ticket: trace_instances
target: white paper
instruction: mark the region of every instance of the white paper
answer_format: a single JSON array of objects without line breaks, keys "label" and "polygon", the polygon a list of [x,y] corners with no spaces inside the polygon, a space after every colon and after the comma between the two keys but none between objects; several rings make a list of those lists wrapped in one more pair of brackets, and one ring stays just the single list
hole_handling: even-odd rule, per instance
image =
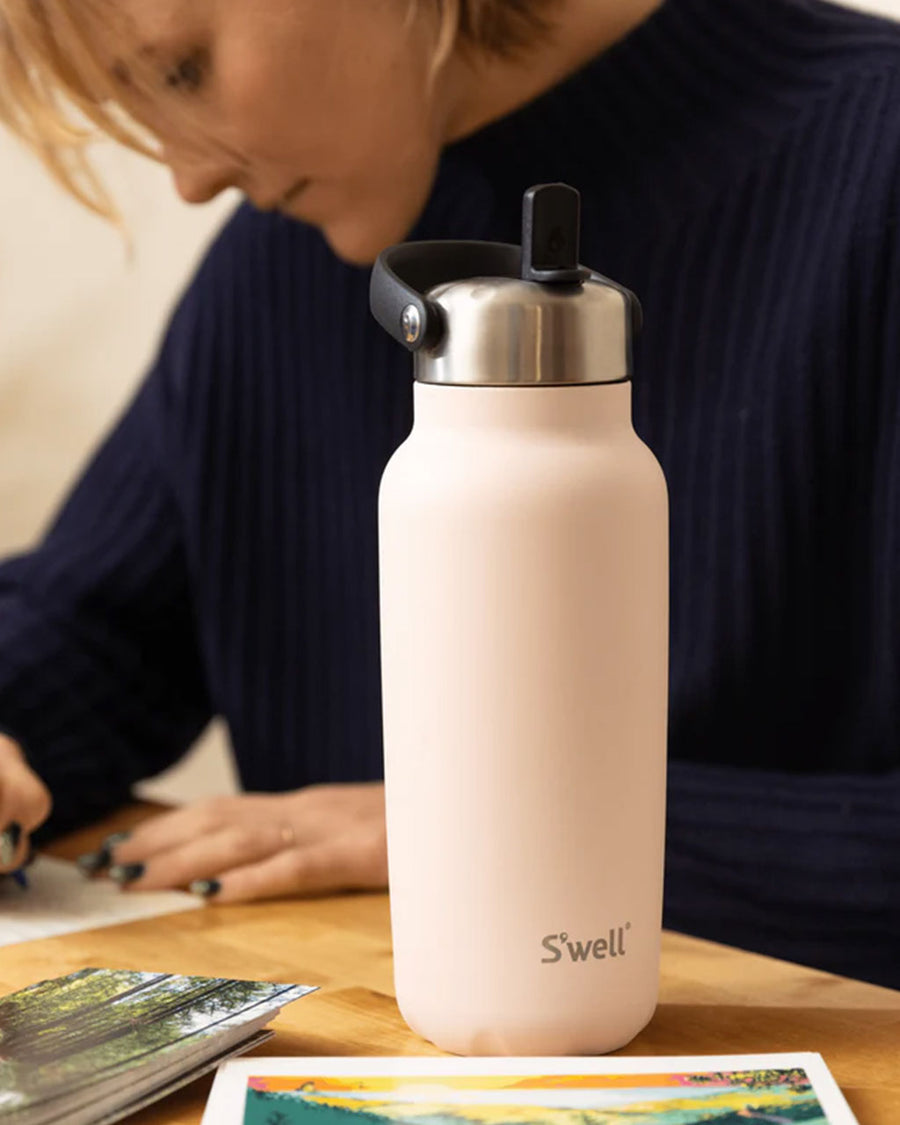
[{"label": "white paper", "polygon": [[28,889],[20,888],[12,878],[0,878],[0,947],[66,933],[88,930],[198,908],[204,903],[195,896],[180,892],[123,892],[117,884],[104,877],[86,878],[74,863],[41,856],[27,869]]},{"label": "white paper", "polygon": [[[248,1078],[252,1076],[356,1076],[360,1077],[391,1076],[417,1078],[448,1076],[529,1076],[626,1074],[631,1075],[738,1070],[803,1068],[830,1125],[859,1125],[821,1056],[815,1052],[742,1055],[579,1058],[511,1058],[489,1057],[470,1058],[424,1057],[313,1057],[274,1058],[258,1057],[227,1062],[218,1069],[201,1125],[242,1125]],[[470,1090],[463,1100],[470,1102],[474,1099]],[[508,1091],[502,1101],[510,1102]]]}]

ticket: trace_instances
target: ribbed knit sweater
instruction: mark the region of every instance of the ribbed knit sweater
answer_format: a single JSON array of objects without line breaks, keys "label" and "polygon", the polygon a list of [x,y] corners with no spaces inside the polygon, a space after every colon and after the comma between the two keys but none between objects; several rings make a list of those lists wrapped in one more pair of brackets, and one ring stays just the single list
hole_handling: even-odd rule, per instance
[{"label": "ribbed knit sweater", "polygon": [[[646,313],[634,384],[635,427],[663,464],[671,499],[671,692],[666,924],[674,928],[900,987],[900,27],[812,0],[669,0],[639,29],[547,95],[446,151],[432,195],[412,237],[517,240],[522,192],[533,183],[564,179],[583,192],[583,261],[638,293]],[[37,548],[0,568],[0,725],[18,737],[56,799],[51,832],[85,821],[127,798],[131,784],[173,763],[216,713],[226,717],[244,787],[262,791],[381,776],[376,517],[380,473],[413,424],[411,360],[369,317],[367,271],[341,263],[314,228],[243,205],[225,226],[178,306],[154,367]]]}]

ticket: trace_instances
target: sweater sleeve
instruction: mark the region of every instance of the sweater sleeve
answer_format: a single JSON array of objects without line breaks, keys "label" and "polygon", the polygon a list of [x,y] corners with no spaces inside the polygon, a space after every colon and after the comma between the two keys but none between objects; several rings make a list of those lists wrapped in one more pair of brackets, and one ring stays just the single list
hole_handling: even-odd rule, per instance
[{"label": "sweater sleeve", "polygon": [[207,723],[211,710],[199,653],[179,510],[165,453],[172,431],[180,430],[173,374],[191,341],[191,300],[186,299],[174,318],[159,359],[122,418],[99,449],[37,549],[0,564],[0,727],[23,746],[29,761],[51,790],[55,808],[39,839],[88,822],[128,799],[131,784],[162,770],[180,756]]},{"label": "sweater sleeve", "polygon": [[877,775],[856,774],[796,775],[678,761],[670,764],[666,871],[665,924],[669,928],[891,986],[900,985],[900,769]]}]

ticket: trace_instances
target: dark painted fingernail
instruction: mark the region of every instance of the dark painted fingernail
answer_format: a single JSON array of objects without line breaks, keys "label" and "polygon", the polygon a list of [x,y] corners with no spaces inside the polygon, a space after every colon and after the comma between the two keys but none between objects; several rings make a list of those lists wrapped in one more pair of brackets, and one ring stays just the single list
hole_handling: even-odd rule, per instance
[{"label": "dark painted fingernail", "polygon": [[110,866],[113,858],[112,849],[129,838],[130,832],[118,832],[110,835],[103,840],[99,849],[93,852],[83,854],[77,858],[76,862],[78,867],[86,876],[90,876]]},{"label": "dark painted fingernail", "polygon": [[211,897],[217,894],[221,891],[221,885],[219,881],[215,879],[209,879],[205,880],[198,880],[191,883],[189,889],[191,893],[207,898]]},{"label": "dark painted fingernail", "polygon": [[22,834],[22,827],[16,822],[11,822],[0,835],[0,865],[7,867],[13,865]]},{"label": "dark painted fingernail", "polygon": [[92,875],[108,866],[110,862],[110,852],[104,848],[97,851],[83,854],[78,857],[76,861],[78,868],[86,875]]},{"label": "dark painted fingernail", "polygon": [[109,877],[120,884],[126,884],[134,881],[140,878],[145,872],[145,865],[142,863],[132,863],[134,864],[114,865],[108,870]]}]

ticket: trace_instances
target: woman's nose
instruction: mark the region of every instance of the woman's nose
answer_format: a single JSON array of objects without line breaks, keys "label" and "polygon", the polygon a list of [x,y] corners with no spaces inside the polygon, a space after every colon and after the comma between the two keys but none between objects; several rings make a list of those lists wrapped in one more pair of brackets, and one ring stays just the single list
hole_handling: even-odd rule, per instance
[{"label": "woman's nose", "polygon": [[228,168],[220,161],[195,158],[187,159],[173,159],[167,152],[165,159],[171,171],[177,192],[186,203],[198,204],[210,201],[224,190],[237,184],[236,170]]}]

